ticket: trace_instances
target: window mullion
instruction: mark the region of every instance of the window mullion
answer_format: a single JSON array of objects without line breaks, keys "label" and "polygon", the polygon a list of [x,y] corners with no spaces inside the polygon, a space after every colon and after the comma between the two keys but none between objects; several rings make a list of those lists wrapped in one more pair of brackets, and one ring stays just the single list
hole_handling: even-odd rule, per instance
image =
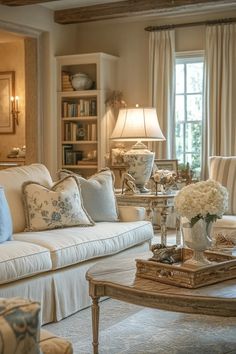
[{"label": "window mullion", "polygon": [[185,62],[184,64],[184,126],[183,130],[184,140],[184,150],[183,148],[184,154],[184,164],[186,164],[186,140],[187,118],[187,97],[186,93],[187,89],[187,66]]}]

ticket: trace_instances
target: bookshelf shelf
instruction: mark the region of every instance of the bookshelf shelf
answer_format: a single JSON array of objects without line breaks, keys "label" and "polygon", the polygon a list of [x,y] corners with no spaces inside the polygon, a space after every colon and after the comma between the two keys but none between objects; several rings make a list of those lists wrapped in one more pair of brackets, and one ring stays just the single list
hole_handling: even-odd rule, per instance
[{"label": "bookshelf shelf", "polygon": [[76,169],[97,169],[97,164],[81,164],[83,165],[77,164],[79,165],[62,165],[62,168],[75,170]]},{"label": "bookshelf shelf", "polygon": [[[57,57],[57,73],[58,81],[57,85],[58,129],[59,142],[58,151],[58,168],[65,168],[70,169],[79,173],[82,169],[82,175],[87,177],[105,166],[105,157],[109,139],[107,131],[106,112],[105,102],[112,91],[116,89],[115,83],[116,71],[117,57],[102,53],[91,53],[93,54],[71,55]],[[78,73],[86,73],[93,82],[93,89],[76,91],[73,87],[71,81],[71,76]],[[91,162],[91,160],[96,160],[96,162]]]},{"label": "bookshelf shelf", "polygon": [[69,121],[67,122],[72,121],[94,121],[98,119],[98,117],[96,116],[85,116],[79,117],[79,116],[77,117],[65,117],[67,118],[63,117],[62,120],[65,121]]},{"label": "bookshelf shelf", "polygon": [[80,141],[76,140],[78,141],[62,141],[62,144],[83,144],[81,145],[85,144],[83,145],[88,144],[96,144],[99,142],[97,141],[82,141],[78,140]]}]

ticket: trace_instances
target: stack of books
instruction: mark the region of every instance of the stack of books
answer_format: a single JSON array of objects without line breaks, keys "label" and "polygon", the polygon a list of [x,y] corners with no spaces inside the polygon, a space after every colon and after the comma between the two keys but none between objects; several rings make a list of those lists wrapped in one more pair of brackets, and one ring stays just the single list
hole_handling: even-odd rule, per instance
[{"label": "stack of books", "polygon": [[74,90],[72,85],[71,82],[70,77],[70,73],[68,72],[62,71],[62,91],[72,91]]}]

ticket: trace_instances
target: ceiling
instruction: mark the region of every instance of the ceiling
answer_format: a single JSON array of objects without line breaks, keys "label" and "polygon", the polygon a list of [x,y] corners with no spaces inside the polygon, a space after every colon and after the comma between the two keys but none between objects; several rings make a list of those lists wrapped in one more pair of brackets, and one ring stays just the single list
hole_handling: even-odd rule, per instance
[{"label": "ceiling", "polygon": [[79,23],[112,19],[116,19],[136,17],[170,15],[175,16],[179,14],[194,14],[215,11],[221,11],[236,10],[236,0],[0,0],[0,4],[13,7],[30,5],[31,6],[37,5],[46,7],[54,11],[54,22],[61,24],[66,24]]},{"label": "ceiling", "polygon": [[[73,8],[80,7],[95,5],[109,3],[113,3],[119,1],[117,0],[61,0],[57,1],[51,1],[40,4],[43,6],[51,9],[55,11],[56,10],[60,10]],[[118,0],[121,1],[126,1],[124,0]]]},{"label": "ceiling", "polygon": [[59,1],[53,1],[45,2],[42,6],[50,7],[54,12],[54,20],[56,23],[63,24],[79,23],[103,20],[135,17],[140,16],[172,15],[202,12],[215,10],[226,11],[233,8],[236,10],[236,0],[123,0],[119,1],[115,0],[67,0],[69,1],[61,0]]}]

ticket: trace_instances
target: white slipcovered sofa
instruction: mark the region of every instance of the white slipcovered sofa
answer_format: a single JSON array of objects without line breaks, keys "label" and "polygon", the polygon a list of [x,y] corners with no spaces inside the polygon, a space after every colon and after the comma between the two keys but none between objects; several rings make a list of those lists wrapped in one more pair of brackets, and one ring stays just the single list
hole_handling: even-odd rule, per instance
[{"label": "white slipcovered sofa", "polygon": [[[3,188],[10,210],[13,226],[12,240],[0,243],[0,297],[8,298],[17,296],[40,302],[41,308],[42,324],[60,320],[73,313],[90,305],[90,299],[88,293],[88,284],[85,278],[85,274],[89,267],[103,257],[113,257],[122,252],[133,253],[148,250],[153,233],[152,223],[144,220],[141,208],[135,208],[125,207],[118,212],[119,221],[106,221],[96,222],[90,226],[76,226],[37,231],[25,231],[27,224],[25,206],[23,202],[22,187],[27,181],[32,181],[50,190],[54,184],[47,168],[41,164],[32,164],[32,165],[13,168],[0,171],[0,184]],[[94,199],[98,205],[101,209],[103,204]]]}]

